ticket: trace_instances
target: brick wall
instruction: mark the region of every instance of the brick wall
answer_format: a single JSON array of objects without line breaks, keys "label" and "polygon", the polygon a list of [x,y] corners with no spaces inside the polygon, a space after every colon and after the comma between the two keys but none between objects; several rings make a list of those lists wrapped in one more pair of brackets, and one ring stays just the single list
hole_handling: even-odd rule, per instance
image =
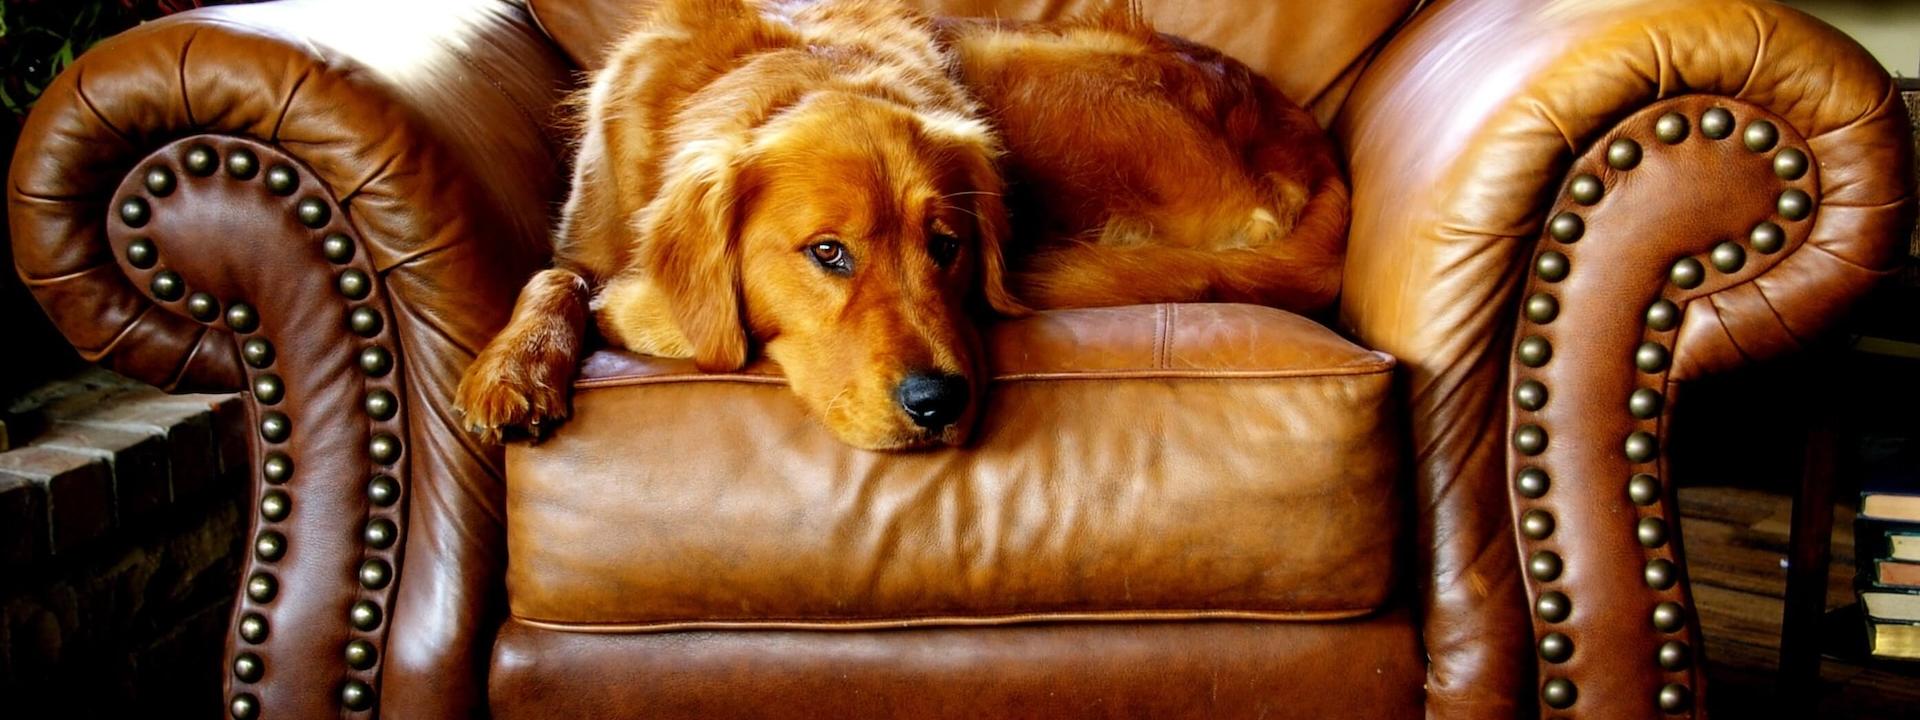
[{"label": "brick wall", "polygon": [[239,570],[246,521],[244,481],[248,474],[245,407],[236,395],[170,396],[101,370],[92,370],[36,389],[8,405],[14,449],[0,453],[0,696],[8,699],[2,714],[13,717],[217,716],[224,631]]}]

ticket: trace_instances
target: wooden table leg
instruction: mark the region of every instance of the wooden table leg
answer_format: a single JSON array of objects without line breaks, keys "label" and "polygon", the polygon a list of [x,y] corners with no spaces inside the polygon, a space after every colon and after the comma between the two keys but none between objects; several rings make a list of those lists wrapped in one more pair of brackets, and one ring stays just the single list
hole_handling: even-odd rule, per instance
[{"label": "wooden table leg", "polygon": [[1833,430],[1820,426],[1809,431],[1800,485],[1793,504],[1788,571],[1779,665],[1780,697],[1790,706],[1790,717],[1810,717],[1818,699],[1821,650],[1820,625],[1824,613],[1831,555],[1835,485],[1835,436]]}]

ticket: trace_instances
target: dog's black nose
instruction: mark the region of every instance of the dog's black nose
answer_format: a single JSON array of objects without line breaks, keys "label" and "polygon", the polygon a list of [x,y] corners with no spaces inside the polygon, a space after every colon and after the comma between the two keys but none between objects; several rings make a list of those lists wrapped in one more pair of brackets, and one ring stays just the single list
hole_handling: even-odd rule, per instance
[{"label": "dog's black nose", "polygon": [[969,389],[966,378],[953,374],[914,373],[905,378],[896,389],[896,397],[903,408],[916,425],[930,429],[942,428],[951,424],[964,412],[968,402]]}]

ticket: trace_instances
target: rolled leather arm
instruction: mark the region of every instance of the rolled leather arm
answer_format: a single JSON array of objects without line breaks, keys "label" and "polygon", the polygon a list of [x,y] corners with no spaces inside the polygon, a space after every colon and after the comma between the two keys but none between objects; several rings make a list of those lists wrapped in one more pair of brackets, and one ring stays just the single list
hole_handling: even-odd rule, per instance
[{"label": "rolled leather arm", "polygon": [[1341,319],[1364,344],[1399,357],[1408,369],[1421,537],[1431,573],[1423,595],[1431,717],[1512,717],[1511,698],[1539,698],[1541,714],[1631,718],[1698,712],[1700,642],[1680,556],[1677,517],[1662,451],[1674,387],[1680,382],[1798,348],[1888,270],[1912,217],[1908,121],[1887,74],[1848,37],[1791,9],[1760,1],[1541,3],[1519,0],[1461,0],[1424,11],[1389,44],[1358,85],[1335,125],[1351,162],[1354,213]]},{"label": "rolled leather arm", "polygon": [[7,191],[18,272],[72,343],[89,358],[172,390],[249,389],[258,430],[250,551],[228,641],[227,702],[233,717],[337,717],[381,710],[389,717],[468,717],[483,714],[483,676],[502,564],[500,457],[471,441],[448,411],[458,373],[505,319],[521,281],[546,258],[548,212],[565,189],[560,139],[549,127],[572,72],[520,6],[489,0],[426,2],[299,0],[194,11],[141,26],[93,48],[50,86],[22,130]]}]

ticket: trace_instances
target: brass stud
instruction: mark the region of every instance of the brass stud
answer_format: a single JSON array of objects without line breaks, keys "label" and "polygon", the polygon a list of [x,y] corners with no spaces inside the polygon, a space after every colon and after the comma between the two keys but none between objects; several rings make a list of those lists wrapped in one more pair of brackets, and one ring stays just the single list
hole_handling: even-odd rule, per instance
[{"label": "brass stud", "polygon": [[364,631],[371,631],[378,628],[382,620],[382,614],[379,606],[368,600],[361,600],[354,603],[350,611],[350,622],[357,629]]},{"label": "brass stud", "polygon": [[1636,431],[1629,434],[1624,444],[1625,453],[1629,460],[1638,463],[1650,462],[1656,458],[1659,450],[1657,438],[1651,433],[1644,431]]},{"label": "brass stud", "polygon": [[1515,403],[1523,409],[1531,411],[1537,411],[1544,407],[1548,398],[1548,391],[1544,384],[1536,380],[1525,380],[1516,384],[1513,392]]},{"label": "brass stud", "polygon": [[267,603],[272,601],[277,594],[277,581],[270,573],[256,572],[249,577],[246,587],[246,593],[249,598],[258,603]]},{"label": "brass stud", "polygon": [[1748,124],[1743,134],[1743,140],[1746,147],[1752,152],[1764,152],[1773,148],[1778,140],[1779,134],[1777,128],[1770,122],[1766,120],[1754,120]]},{"label": "brass stud", "polygon": [[1550,632],[1541,638],[1538,644],[1538,650],[1541,658],[1550,663],[1563,663],[1570,659],[1573,653],[1573,644],[1570,638],[1566,634],[1559,632]]},{"label": "brass stud", "polygon": [[1786,240],[1783,229],[1775,223],[1764,221],[1754,227],[1750,234],[1749,240],[1756,251],[1765,254],[1772,254],[1783,248]]},{"label": "brass stud", "polygon": [[233,331],[241,333],[248,333],[257,329],[259,320],[257,312],[248,303],[236,302],[229,307],[226,313],[226,322]]},{"label": "brass stud", "polygon": [[1652,621],[1655,629],[1670,633],[1680,631],[1685,625],[1685,616],[1684,609],[1677,602],[1665,601],[1656,605],[1652,614]]},{"label": "brass stud", "polygon": [[126,250],[126,257],[129,264],[140,269],[150,268],[157,263],[157,248],[151,240],[146,238],[138,238],[129,243]]},{"label": "brass stud", "polygon": [[158,197],[164,197],[170,194],[177,186],[175,174],[168,168],[163,166],[153,166],[148,169],[144,177],[144,185],[149,192]]},{"label": "brass stud", "polygon": [[337,279],[337,289],[344,296],[350,299],[358,300],[367,297],[371,289],[371,283],[369,277],[361,271],[356,269],[349,269],[342,272]]},{"label": "brass stud", "polygon": [[1670,271],[1670,281],[1675,285],[1684,289],[1691,289],[1700,286],[1705,278],[1704,266],[1696,258],[1686,257],[1675,262]]},{"label": "brass stud", "polygon": [[1670,362],[1670,353],[1664,346],[1656,342],[1648,341],[1641,344],[1636,350],[1634,360],[1636,367],[1645,373],[1658,373],[1667,369]]},{"label": "brass stud", "polygon": [[349,667],[358,670],[368,670],[376,664],[378,657],[377,648],[370,642],[363,639],[356,639],[347,643],[345,650],[345,659]]},{"label": "brass stud", "polygon": [[1584,173],[1574,177],[1569,186],[1569,194],[1574,201],[1582,205],[1590,206],[1595,204],[1601,200],[1605,191],[1604,185],[1596,176]]},{"label": "brass stud", "polygon": [[1573,682],[1565,678],[1556,677],[1548,680],[1543,684],[1541,692],[1543,700],[1551,707],[1558,709],[1565,709],[1572,706],[1577,701],[1577,689]]},{"label": "brass stud", "polygon": [[1789,188],[1780,195],[1777,204],[1777,209],[1780,215],[1790,220],[1796,221],[1805,219],[1810,215],[1813,208],[1811,198],[1806,192],[1796,188]]},{"label": "brass stud", "polygon": [[1584,220],[1579,216],[1570,212],[1560,212],[1549,222],[1549,234],[1556,240],[1563,243],[1575,243],[1584,235]]},{"label": "brass stud", "polygon": [[383,560],[376,558],[365,560],[358,571],[359,582],[366,588],[372,590],[377,590],[385,587],[391,579],[391,566]]},{"label": "brass stud", "polygon": [[1688,119],[1682,114],[1675,112],[1663,114],[1655,123],[1655,135],[1662,142],[1668,144],[1676,144],[1685,140],[1689,133],[1690,128]]},{"label": "brass stud", "polygon": [[285,519],[289,516],[291,509],[291,498],[284,490],[269,490],[263,494],[259,504],[262,517],[269,521],[279,522]]},{"label": "brass stud", "polygon": [[379,333],[383,324],[381,316],[371,308],[363,306],[355,308],[349,312],[347,325],[352,332],[363,337],[372,337]]},{"label": "brass stud", "polygon": [[1540,509],[1532,509],[1523,514],[1521,525],[1521,529],[1524,535],[1533,540],[1543,540],[1551,535],[1555,527],[1555,522],[1552,514]]},{"label": "brass stud", "polygon": [[1799,149],[1793,148],[1786,148],[1778,152],[1773,159],[1773,169],[1777,177],[1790,181],[1796,180],[1805,175],[1810,165],[1807,155]]},{"label": "brass stud", "polygon": [[256,156],[250,151],[244,148],[236,148],[227,155],[226,168],[229,175],[237,179],[244,180],[251,179],[258,171],[258,162]]},{"label": "brass stud", "polygon": [[1656,558],[1649,561],[1644,568],[1644,579],[1649,587],[1656,590],[1665,590],[1671,588],[1678,580],[1678,569],[1673,562],[1664,558]]},{"label": "brass stud", "polygon": [[1664,407],[1664,398],[1659,392],[1649,388],[1640,388],[1632,392],[1629,398],[1629,411],[1632,416],[1639,419],[1651,419],[1658,416]]},{"label": "brass stud", "polygon": [[1670,683],[1661,688],[1658,695],[1658,703],[1661,709],[1670,714],[1678,714],[1686,711],[1691,706],[1692,696],[1690,691],[1686,686],[1676,683]]},{"label": "brass stud", "polygon": [[298,201],[296,209],[297,219],[304,225],[310,228],[318,228],[326,225],[330,218],[330,208],[318,198],[308,197]]},{"label": "brass stud", "polygon": [[160,271],[154,274],[154,282],[148,282],[148,290],[154,290],[154,297],[160,300],[171,301],[180,300],[180,294],[186,293],[186,280],[180,280],[180,275],[174,271]]},{"label": "brass stud", "polygon": [[364,539],[368,545],[376,549],[386,549],[392,546],[397,538],[397,526],[392,521],[382,518],[376,518],[368,522],[363,533]]},{"label": "brass stud", "polygon": [[1712,139],[1723,139],[1731,136],[1735,122],[1731,112],[1723,108],[1714,107],[1704,112],[1700,122],[1700,128],[1703,135]]},{"label": "brass stud", "polygon": [[1667,641],[1662,644],[1657,652],[1657,662],[1664,669],[1671,671],[1678,671],[1686,669],[1691,663],[1690,649],[1685,643],[1678,641]]},{"label": "brass stud", "polygon": [[188,151],[184,159],[184,165],[189,172],[195,175],[204,177],[212,174],[215,170],[217,161],[214,150],[206,144],[194,144]]},{"label": "brass stud", "polygon": [[385,433],[378,433],[369,441],[369,453],[374,460],[382,464],[393,464],[398,458],[401,451],[400,441],[395,436]]},{"label": "brass stud", "polygon": [[1544,496],[1551,486],[1550,476],[1545,471],[1535,467],[1526,467],[1519,471],[1516,477],[1516,488],[1520,494],[1526,497],[1536,499]]},{"label": "brass stud", "polygon": [[243,682],[257,682],[264,674],[264,664],[259,656],[251,652],[243,652],[236,655],[233,666],[233,670],[235,677]]},{"label": "brass stud", "polygon": [[259,705],[256,697],[249,693],[238,693],[230,702],[229,711],[234,720],[254,720],[258,717]]},{"label": "brass stud", "polygon": [[239,624],[239,636],[249,644],[260,644],[268,638],[270,628],[265,617],[258,613],[249,612],[244,615]]},{"label": "brass stud", "polygon": [[392,477],[385,475],[376,475],[368,484],[367,491],[370,502],[379,507],[390,507],[398,500],[400,491],[397,481]]},{"label": "brass stud", "polygon": [[1521,341],[1517,346],[1517,355],[1519,362],[1528,367],[1537,368],[1544,366],[1551,359],[1552,351],[1551,345],[1545,338],[1538,336],[1529,336]]},{"label": "brass stud", "polygon": [[1562,559],[1554,552],[1542,550],[1533,553],[1528,562],[1528,571],[1531,577],[1540,582],[1549,582],[1559,578],[1563,569]]},{"label": "brass stud", "polygon": [[1528,424],[1518,427],[1514,432],[1512,442],[1514,447],[1522,454],[1530,456],[1538,455],[1546,449],[1548,440],[1546,431],[1538,425]]},{"label": "brass stud", "polygon": [[270,192],[283,196],[291,194],[298,186],[298,175],[290,166],[283,164],[276,164],[268,169],[265,178],[266,185]]},{"label": "brass stud", "polygon": [[357,711],[366,710],[372,706],[373,698],[373,690],[365,682],[358,680],[348,680],[343,684],[340,694],[341,702],[347,709]]},{"label": "brass stud", "polygon": [[219,315],[219,301],[207,292],[195,292],[188,297],[186,307],[189,315],[195,319],[204,322],[212,321]]},{"label": "brass stud", "polygon": [[358,359],[360,367],[364,373],[372,377],[381,377],[387,374],[392,368],[393,360],[390,352],[380,346],[370,346],[362,350]]},{"label": "brass stud", "polygon": [[1746,260],[1746,253],[1740,245],[1730,241],[1717,244],[1710,253],[1709,258],[1714,267],[1724,273],[1734,273],[1743,267]]},{"label": "brass stud", "polygon": [[255,554],[259,560],[269,562],[276,561],[282,557],[286,549],[286,540],[284,535],[279,532],[267,529],[259,534],[255,542]]},{"label": "brass stud", "polygon": [[1640,506],[1650,506],[1659,500],[1662,493],[1662,489],[1658,480],[1653,475],[1645,473],[1638,473],[1631,478],[1628,485],[1629,500]]},{"label": "brass stud", "polygon": [[1666,543],[1668,536],[1668,529],[1664,520],[1654,517],[1640,519],[1637,525],[1636,530],[1637,539],[1645,547],[1650,549],[1661,547]]},{"label": "brass stud", "polygon": [[1545,293],[1536,293],[1528,298],[1523,306],[1527,319],[1537,324],[1546,324],[1551,322],[1556,318],[1559,309],[1557,301],[1552,295]]},{"label": "brass stud", "polygon": [[1642,147],[1632,139],[1622,138],[1616,140],[1609,145],[1606,158],[1609,166],[1617,170],[1629,170],[1637,166],[1642,158]]},{"label": "brass stud", "polygon": [[265,479],[271,484],[283,484],[292,478],[294,471],[294,461],[284,452],[274,451],[266,454],[262,464],[262,473]]},{"label": "brass stud", "polygon": [[260,435],[269,442],[282,442],[288,438],[291,430],[290,419],[283,413],[275,411],[263,413],[260,425]]},{"label": "brass stud", "polygon": [[118,209],[119,216],[123,223],[130,227],[137,228],[142,227],[147,224],[150,219],[150,207],[143,198],[135,197],[129,197],[122,201]]},{"label": "brass stud", "polygon": [[253,391],[255,399],[262,404],[271,405],[277,404],[283,397],[284,391],[284,385],[280,377],[271,373],[262,373],[253,380]]},{"label": "brass stud", "polygon": [[1535,603],[1536,613],[1544,620],[1550,623],[1558,623],[1566,620],[1571,615],[1571,605],[1570,598],[1562,592],[1556,591],[1547,591],[1540,594]]},{"label": "brass stud", "polygon": [[275,350],[270,342],[261,338],[250,338],[242,344],[242,357],[247,364],[255,368],[265,368],[271,366],[275,357]]},{"label": "brass stud", "polygon": [[390,419],[397,413],[397,401],[393,393],[384,389],[373,389],[366,394],[363,404],[366,413],[375,420],[384,421]]},{"label": "brass stud", "polygon": [[1547,282],[1558,282],[1566,278],[1570,269],[1570,262],[1566,255],[1558,251],[1549,250],[1540,254],[1535,263],[1536,274],[1543,280]]},{"label": "brass stud", "polygon": [[341,264],[350,261],[355,253],[355,248],[350,238],[340,233],[330,233],[322,241],[323,256],[332,263]]},{"label": "brass stud", "polygon": [[1668,300],[1662,299],[1654,302],[1648,309],[1646,315],[1646,322],[1651,329],[1662,332],[1671,330],[1678,325],[1680,318],[1680,312],[1676,304]]}]

